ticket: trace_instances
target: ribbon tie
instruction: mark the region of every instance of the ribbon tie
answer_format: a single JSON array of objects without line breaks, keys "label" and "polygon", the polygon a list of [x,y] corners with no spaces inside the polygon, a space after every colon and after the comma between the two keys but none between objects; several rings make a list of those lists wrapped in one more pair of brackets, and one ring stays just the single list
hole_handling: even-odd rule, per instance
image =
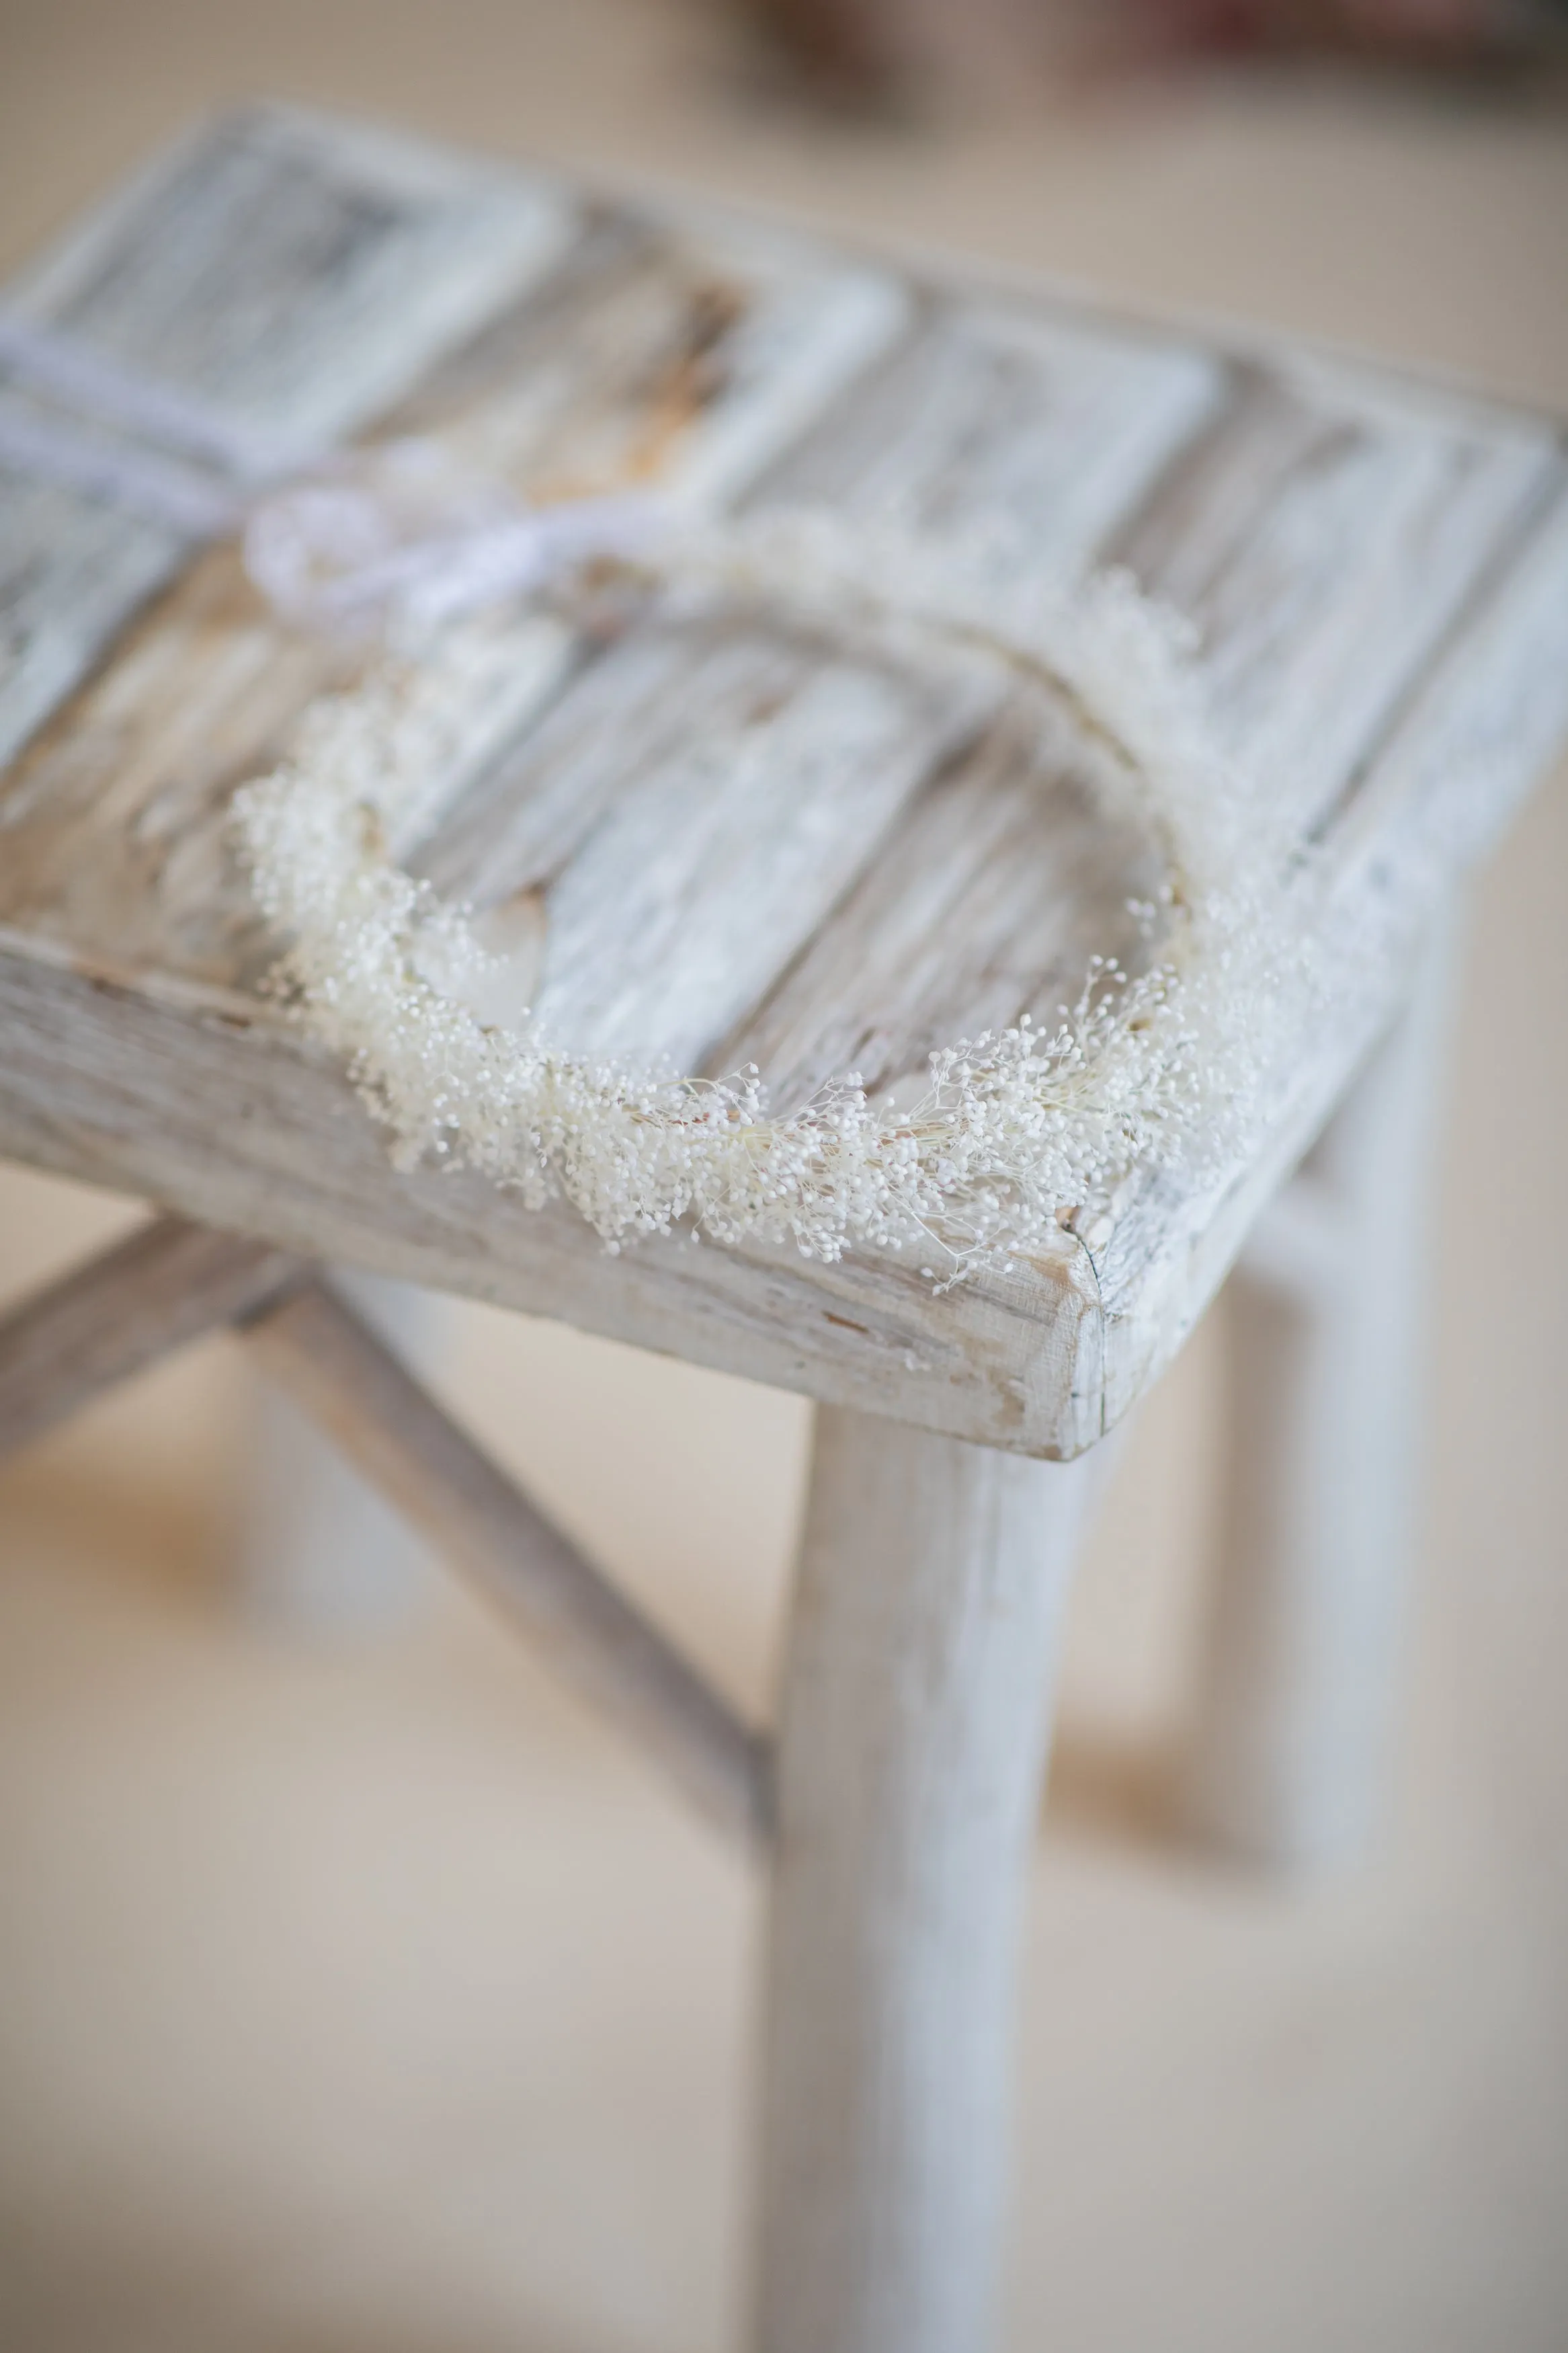
[{"label": "ribbon tie", "polygon": [[0,465],[115,502],[198,543],[239,533],[247,573],[278,614],[294,625],[327,629],[360,629],[397,621],[427,627],[529,590],[593,557],[637,555],[669,522],[668,503],[650,494],[626,493],[530,506],[499,480],[465,473],[435,441],[402,438],[346,454],[264,433],[123,365],[87,343],[15,315],[0,313],[0,367],[24,387],[36,386],[77,412],[71,421],[0,406]]}]

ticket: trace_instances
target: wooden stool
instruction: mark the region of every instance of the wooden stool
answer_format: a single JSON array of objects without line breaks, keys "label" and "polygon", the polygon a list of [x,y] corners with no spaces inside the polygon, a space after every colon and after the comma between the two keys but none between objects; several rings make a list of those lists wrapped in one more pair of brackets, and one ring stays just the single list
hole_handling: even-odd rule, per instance
[{"label": "wooden stool", "polygon": [[[768,2353],[960,2353],[984,2341],[998,2211],[1016,1944],[1066,1581],[1105,1435],[1158,1376],[1234,1265],[1237,1455],[1187,1808],[1206,1834],[1264,1858],[1336,1854],[1362,1833],[1384,1737],[1405,1555],[1430,1122],[1456,889],[1568,729],[1568,465],[1549,428],[1299,355],[1221,349],[1013,290],[910,278],[727,218],[605,202],[316,119],[260,110],[208,130],[94,218],[13,292],[13,311],[300,447],[376,427],[434,435],[527,491],[650,480],[715,505],[808,501],[927,531],[989,528],[1050,568],[1118,564],[1200,628],[1199,665],[1226,750],[1288,795],[1300,841],[1426,932],[1429,955],[1301,1064],[1268,1143],[1201,1190],[1149,1169],[1100,1228],[942,1292],[900,1252],[853,1248],[839,1262],[658,1235],[610,1256],[578,1214],[425,1165],[400,1172],[347,1078],[258,991],[271,955],[225,829],[233,789],[269,765],[309,699],[346,674],[342,649],[272,619],[226,541],[128,506],[123,458],[167,464],[167,431],[103,425],[101,479],[43,482],[26,438],[92,408],[90,384],[0,379],[0,1148],[158,1204],[157,1219],[0,1328],[0,1441],[14,1446],[174,1346],[225,1324],[395,1506],[480,1582],[771,1875],[755,2343]],[[942,681],[752,621],[647,619],[595,643],[536,613],[486,623],[454,707],[466,731],[416,853],[419,871],[500,912],[531,991],[584,1046],[720,1072],[755,1060],[785,1107],[850,1067],[876,1092],[922,1068],[931,1049],[1074,995],[1090,954],[1128,955],[1151,849]],[[746,1725],[448,1420],[322,1268],[353,1268],[521,1308],[813,1396],[819,1407],[809,1513],[776,1727]]]}]

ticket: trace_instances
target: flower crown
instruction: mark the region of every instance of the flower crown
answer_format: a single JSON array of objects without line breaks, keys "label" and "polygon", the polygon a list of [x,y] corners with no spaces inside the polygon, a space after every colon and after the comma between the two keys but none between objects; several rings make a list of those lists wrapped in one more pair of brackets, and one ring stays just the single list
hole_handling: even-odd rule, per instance
[{"label": "flower crown", "polygon": [[[1118,574],[1070,587],[1026,579],[983,550],[844,529],[826,514],[802,509],[719,526],[688,522],[620,562],[634,583],[682,608],[742,609],[869,643],[892,659],[983,673],[1044,697],[1058,734],[1064,710],[1090,750],[1094,789],[1153,831],[1166,868],[1156,900],[1135,910],[1152,958],[1136,975],[1097,957],[1054,1029],[1017,1022],[931,1054],[924,1093],[905,1110],[869,1099],[856,1072],[834,1079],[792,1115],[773,1117],[755,1066],[720,1081],[638,1071],[484,1018],[485,985],[496,969],[466,906],[447,904],[394,861],[386,843],[410,832],[449,745],[424,639],[386,651],[359,688],[314,705],[285,765],[237,797],[236,824],[258,905],[288,944],[271,981],[317,1038],[343,1058],[405,1167],[426,1156],[479,1171],[536,1206],[559,1194],[574,1203],[612,1250],[649,1233],[787,1244],[827,1261],[861,1244],[912,1252],[933,1281],[1061,1250],[1064,1228],[1093,1250],[1135,1173],[1152,1165],[1218,1176],[1267,1123],[1290,1063],[1337,992],[1362,987],[1365,976],[1322,953],[1322,893],[1296,839],[1215,745],[1184,632]],[[455,637],[447,623],[443,676],[448,694]]]}]

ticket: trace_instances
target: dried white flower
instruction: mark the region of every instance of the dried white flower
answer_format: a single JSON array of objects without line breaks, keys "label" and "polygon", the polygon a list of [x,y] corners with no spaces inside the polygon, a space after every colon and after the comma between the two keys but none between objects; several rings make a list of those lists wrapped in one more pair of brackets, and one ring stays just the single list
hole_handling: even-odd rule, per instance
[{"label": "dried white flower", "polygon": [[1047,689],[1104,748],[1105,789],[1135,797],[1163,846],[1168,870],[1159,905],[1138,910],[1160,960],[1136,977],[1096,962],[1078,1002],[1048,1035],[1027,1022],[934,1053],[923,1098],[904,1113],[875,1108],[852,1075],[831,1083],[793,1117],[773,1120],[754,1068],[724,1082],[656,1078],[554,1049],[531,1029],[489,1027],[479,1015],[488,962],[464,909],[446,905],[391,861],[385,839],[407,825],[448,751],[418,654],[385,658],[356,691],[315,705],[290,761],[237,797],[237,823],[260,909],[289,943],[279,975],[315,1035],[345,1057],[406,1166],[428,1152],[520,1188],[530,1204],[563,1192],[614,1250],[626,1239],[687,1225],[726,1243],[756,1235],[831,1261],[852,1244],[921,1245],[922,1268],[951,1282],[981,1259],[1004,1262],[1103,1223],[1130,1173],[1152,1162],[1217,1175],[1268,1121],[1295,1056],[1342,991],[1364,985],[1364,960],[1334,938],[1313,868],[1212,742],[1178,628],[1116,575],[1071,592],[1028,580],[975,551],[844,533],[822,514],[795,513],[724,528],[692,528],[659,559],[664,594],[686,600],[749,604],[836,632],[858,633],[900,659],[993,668]]}]

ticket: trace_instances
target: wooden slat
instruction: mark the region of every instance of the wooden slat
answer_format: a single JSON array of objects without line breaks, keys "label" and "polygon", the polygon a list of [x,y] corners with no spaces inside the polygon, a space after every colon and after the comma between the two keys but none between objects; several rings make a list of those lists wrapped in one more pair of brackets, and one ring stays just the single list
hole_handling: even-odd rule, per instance
[{"label": "wooden slat", "polygon": [[639,767],[550,892],[536,1018],[579,1051],[605,1051],[693,1071],[809,944],[834,904],[876,857],[908,800],[951,751],[973,733],[978,715],[970,698],[923,691],[866,662],[755,638],[733,649],[748,708],[715,726],[705,711],[704,677],[683,662],[667,688],[687,697],[690,727],[669,758]]},{"label": "wooden slat", "polygon": [[[692,500],[721,498],[747,480],[898,329],[905,301],[893,280],[837,263],[806,242],[601,215],[547,283],[526,290],[386,420],[385,430],[446,438],[459,457],[539,497],[647,481]],[[0,918],[77,940],[118,961],[234,982],[254,973],[268,953],[224,835],[233,787],[279,758],[300,712],[314,693],[355,676],[363,657],[285,629],[262,608],[229,547],[202,556],[0,786]],[[431,779],[431,808],[483,773],[577,659],[571,632],[548,617],[500,615],[453,631],[440,657],[449,689],[440,715],[454,749],[447,776]]]},{"label": "wooden slat", "polygon": [[1358,790],[1338,818],[1328,849],[1342,877],[1341,886],[1416,898],[1461,863],[1479,859],[1491,849],[1531,784],[1568,739],[1568,466],[1557,468],[1553,495],[1513,562],[1491,584],[1453,661],[1440,668],[1412,698]]},{"label": "wooden slat", "polygon": [[507,770],[416,861],[442,889],[488,906],[539,893],[544,917],[536,1018],[571,1048],[694,1069],[809,940],[838,896],[853,883],[909,797],[935,766],[973,735],[986,713],[980,696],[916,681],[883,664],[755,627],[698,624],[646,629],[582,678]]},{"label": "wooden slat", "polygon": [[917,802],[888,844],[756,1012],[708,1059],[712,1073],[755,1062],[766,1075],[775,1109],[792,1111],[832,1077],[854,1070],[874,1096],[904,1082],[921,1087],[933,1050],[1015,1023],[1023,1012],[1053,1027],[1063,1005],[1078,998],[1093,955],[1117,958],[1131,974],[1143,968],[1151,948],[1129,903],[1153,900],[1163,871],[1158,849],[1130,818],[1118,823],[1095,795],[1089,748],[1027,701],[1003,712],[976,754],[959,763]]},{"label": "wooden slat", "polygon": [[[921,1073],[932,1048],[1076,997],[1092,954],[1139,963],[1144,947],[1125,903],[1152,881],[1144,844],[1112,825],[1096,840],[1083,790],[1081,749],[1037,711],[1004,715],[965,763],[945,756],[849,890],[824,902],[823,920],[797,961],[776,971],[705,1061],[714,1074],[756,1060],[780,1109],[794,1108],[830,1077],[857,1069],[874,1091]],[[932,302],[914,334],[858,383],[758,490],[761,506],[817,501],[864,522],[985,541],[999,557],[1068,575],[1127,517],[1226,393],[1224,365],[1194,347],[1013,307]]]},{"label": "wooden slat", "polygon": [[746,489],[900,331],[909,299],[897,278],[846,263],[806,240],[726,223],[721,213],[600,211],[556,278],[437,368],[388,425],[391,431],[437,434],[464,463],[546,500],[650,483],[698,505],[722,506]]},{"label": "wooden slat", "polygon": [[[920,1067],[932,1046],[1078,992],[1090,955],[1142,953],[1125,901],[1151,879],[1135,846],[1111,831],[1090,903],[1068,903],[1088,877],[1082,828],[1065,811],[1083,808],[1079,778],[1063,772],[1047,790],[1038,761],[1001,756],[1022,731],[995,733],[960,786],[927,807],[919,788],[947,767],[986,714],[984,703],[812,649],[807,661],[785,638],[642,635],[583,677],[517,756],[494,769],[421,854],[418,867],[447,892],[513,907],[525,933],[537,1017],[569,1047],[721,1071],[756,1058],[779,1102],[795,1103],[825,1079],[869,1058],[880,1081]],[[1194,350],[1008,311],[930,309],[911,336],[829,408],[756,494],[762,505],[816,499],[863,516],[984,535],[1065,575],[1133,505],[1223,393],[1224,370]],[[845,1037],[864,1050],[834,1060]]]},{"label": "wooden slat", "polygon": [[93,502],[67,487],[30,482],[0,470],[0,611],[6,638],[0,651],[0,767],[4,766],[74,688],[130,615],[174,575],[190,554],[189,543],[173,528]]},{"label": "wooden slat", "polygon": [[[1271,806],[1288,796],[1305,829],[1346,801],[1413,687],[1548,497],[1560,461],[1544,428],[1475,415],[1455,403],[1394,402],[1361,379],[1321,370],[1287,379],[1242,372],[1202,403],[1173,379],[1172,420],[1201,421],[1189,441],[1134,441],[1123,462],[1124,511],[1100,548],[1198,627],[1206,696],[1217,733]],[[834,1072],[861,1068],[874,1086],[919,1078],[931,1047],[1044,1012],[1076,996],[1093,953],[1137,965],[1144,952],[1125,902],[1151,894],[1147,850],[1101,816],[1102,841],[1091,845],[1068,744],[1044,759],[999,761],[989,745],[912,810],[886,855],[826,919],[800,962],[724,1042],[711,1067],[756,1060],[782,1102],[796,1103]],[[910,420],[871,471],[866,503],[1007,544],[1002,489],[1019,490],[1037,441],[978,402],[969,424],[983,458],[954,456],[955,431]],[[815,435],[780,480],[839,485],[837,433],[861,458],[872,447],[856,406],[882,414],[866,392]],[[1063,437],[1080,470],[1102,487],[1090,425]],[[1032,558],[1049,571],[1058,547],[1048,525],[1029,543]],[[1166,462],[1151,488],[1148,460],[1158,450]],[[1112,402],[1109,439],[1127,408]],[[1115,382],[1103,356],[1093,381]]]},{"label": "wooden slat", "polygon": [[269,1299],[300,1274],[298,1261],[262,1244],[162,1216],[22,1303],[0,1322],[0,1458],[43,1434],[116,1384]]},{"label": "wooden slat", "polygon": [[[252,109],[227,118],[182,145],[5,292],[6,307],[215,406],[231,420],[305,443],[334,441],[390,404],[438,354],[546,267],[571,231],[571,207],[547,186],[374,132],[347,130],[279,109]],[[89,668],[132,610],[184,561],[190,549],[168,528],[0,468],[0,767]]]},{"label": "wooden slat", "polygon": [[1298,367],[1243,375],[1235,399],[1102,552],[1108,561],[1127,565],[1149,593],[1193,622],[1213,726],[1272,807],[1288,798],[1305,833],[1341,799],[1393,713],[1549,492],[1559,459],[1547,429],[1439,402],[1382,395],[1373,379]]},{"label": "wooden slat", "polygon": [[858,518],[976,539],[1039,573],[1094,563],[1128,565],[1148,591],[1194,622],[1215,725],[1271,797],[1289,792],[1308,826],[1342,792],[1400,701],[1550,493],[1559,457],[1550,428],[1458,400],[1387,388],[1373,375],[1300,361],[1237,366],[1194,345],[954,301],[932,307],[918,333],[862,381],[761,488],[763,503],[819,499]]},{"label": "wooden slat", "polygon": [[[57,940],[79,942],[118,966],[198,976],[230,984],[257,979],[276,955],[234,857],[227,819],[233,791],[282,756],[300,712],[316,694],[354,682],[363,670],[363,650],[284,629],[262,610],[231,546],[203,554],[169,596],[126,636],[112,662],[40,735],[0,788],[0,917]],[[479,624],[446,648],[445,668],[429,688],[464,698],[449,776],[430,779],[433,797],[463,776],[465,761],[520,721],[560,676],[571,655],[564,633],[543,622],[531,630]]]},{"label": "wooden slat", "polygon": [[369,1326],[326,1287],[311,1283],[247,1324],[247,1343],[264,1367],[344,1451],[355,1466],[447,1556],[518,1621],[577,1694],[650,1751],[706,1815],[750,1847],[766,1841],[771,1811],[768,1747],[573,1546],[445,1415]]},{"label": "wooden slat", "polygon": [[245,108],[195,133],[20,278],[6,298],[17,313],[49,323],[260,430],[308,443],[340,439],[419,381],[437,357],[539,276],[573,235],[577,208],[561,187],[422,142],[284,107]]},{"label": "wooden slat", "polygon": [[1074,1452],[1100,1432],[1100,1316],[1082,1246],[1064,1233],[1058,1257],[936,1297],[918,1263],[877,1252],[826,1267],[786,1249],[733,1250],[652,1237],[612,1259],[577,1213],[559,1202],[536,1212],[478,1176],[392,1168],[383,1134],[355,1100],[345,1077],[279,1020],[247,1002],[183,987],[111,986],[0,938],[0,1032],[8,1041],[0,1084],[0,1153],[161,1201],[196,1219],[268,1237],[285,1248],[552,1317],[663,1353],[1025,1452]]},{"label": "wooden slat", "polygon": [[852,389],[843,403],[760,487],[760,505],[823,504],[857,520],[939,535],[981,535],[1001,558],[1066,574],[1084,567],[1227,396],[1227,370],[1218,357],[1194,345],[1019,306],[984,306],[957,301],[928,304],[918,331]]}]

